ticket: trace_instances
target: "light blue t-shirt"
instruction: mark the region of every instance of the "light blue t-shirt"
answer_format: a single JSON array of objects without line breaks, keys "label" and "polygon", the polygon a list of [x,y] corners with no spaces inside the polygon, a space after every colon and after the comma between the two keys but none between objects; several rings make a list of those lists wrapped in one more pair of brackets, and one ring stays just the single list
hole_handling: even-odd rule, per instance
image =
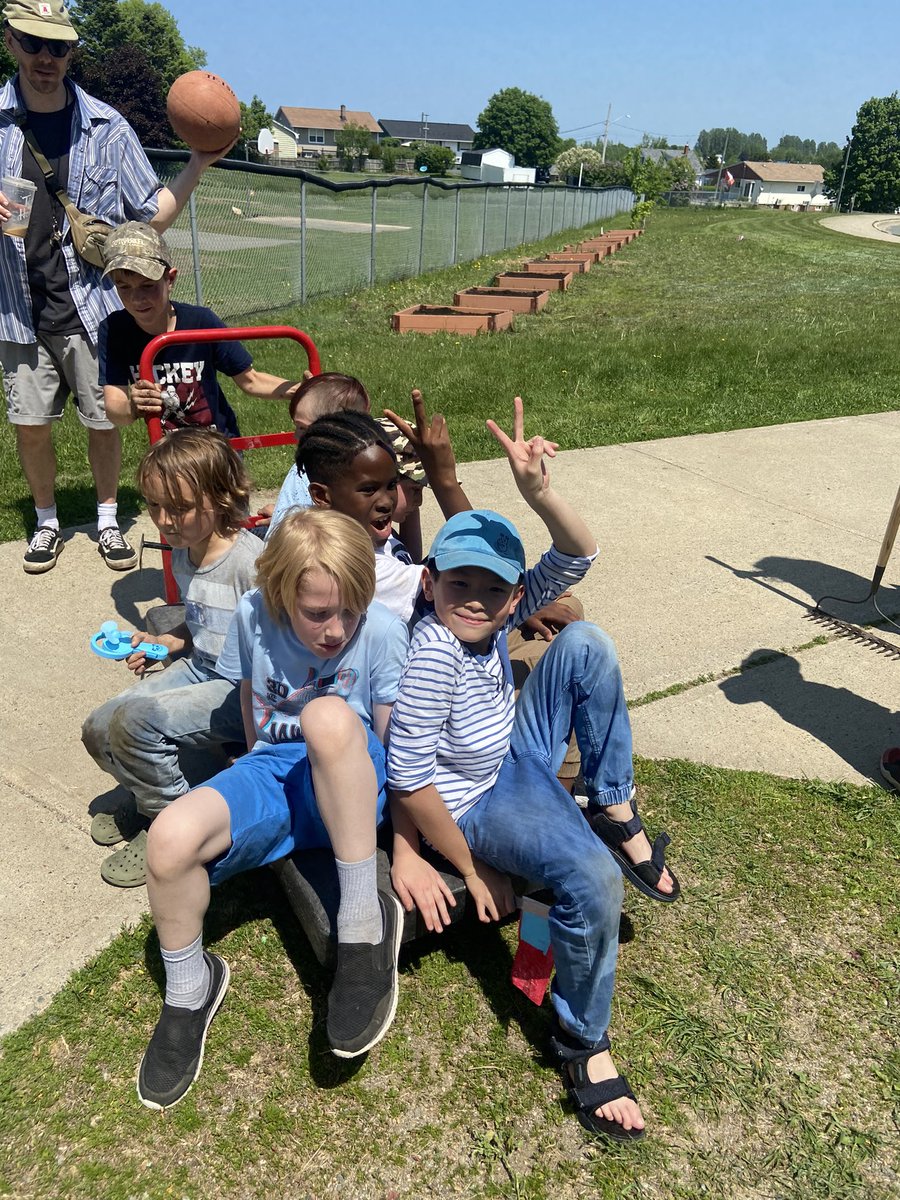
[{"label": "light blue t-shirt", "polygon": [[368,727],[372,729],[374,705],[394,703],[408,646],[407,626],[376,601],[370,606],[348,646],[335,658],[319,659],[301,643],[288,622],[275,622],[269,615],[259,589],[244,594],[237,607],[216,666],[220,675],[235,682],[245,679],[251,681],[254,724],[258,743],[273,744],[303,740],[298,716],[312,698],[329,694],[343,697]]},{"label": "light blue t-shirt", "polygon": [[296,507],[307,508],[312,507],[312,501],[309,490],[308,482],[305,472],[301,473],[294,464],[284,479],[268,529],[266,536],[268,538],[277,525],[291,508]]}]

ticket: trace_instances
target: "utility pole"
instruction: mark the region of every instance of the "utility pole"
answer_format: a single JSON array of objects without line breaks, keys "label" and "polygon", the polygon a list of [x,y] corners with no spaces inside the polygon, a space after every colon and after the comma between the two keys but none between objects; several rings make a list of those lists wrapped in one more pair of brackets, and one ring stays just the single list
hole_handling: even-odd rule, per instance
[{"label": "utility pole", "polygon": [[423,142],[427,142],[428,126],[428,114],[423,111],[421,115],[421,126]]},{"label": "utility pole", "polygon": [[716,186],[716,199],[718,203],[719,196],[722,173],[725,166],[729,136],[729,131],[726,130],[726,136],[722,156],[720,162]]},{"label": "utility pole", "polygon": [[840,214],[841,199],[846,175],[848,167],[849,157],[853,139],[851,135],[848,139],[840,184],[835,206],[835,211]]},{"label": "utility pole", "polygon": [[610,122],[612,106],[612,102],[610,102],[608,106],[607,115],[605,122],[601,158],[601,162],[605,164],[605,160],[608,140],[608,134]]}]

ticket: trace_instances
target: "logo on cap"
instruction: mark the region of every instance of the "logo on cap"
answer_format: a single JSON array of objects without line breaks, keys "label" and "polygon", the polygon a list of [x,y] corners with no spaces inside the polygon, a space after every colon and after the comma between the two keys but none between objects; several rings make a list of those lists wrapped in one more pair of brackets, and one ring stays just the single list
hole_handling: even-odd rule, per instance
[{"label": "logo on cap", "polygon": [[39,16],[52,16],[52,9],[50,3],[39,2],[38,7]]}]

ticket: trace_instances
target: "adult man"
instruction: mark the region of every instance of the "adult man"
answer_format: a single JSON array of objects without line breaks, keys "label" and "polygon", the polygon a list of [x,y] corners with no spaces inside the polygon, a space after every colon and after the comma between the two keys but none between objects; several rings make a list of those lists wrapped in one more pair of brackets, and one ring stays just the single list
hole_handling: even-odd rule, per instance
[{"label": "adult man", "polygon": [[[145,220],[162,232],[173,222],[205,169],[225,152],[193,154],[181,174],[162,188],[132,129],[120,114],[65,79],[78,38],[62,0],[9,0],[3,11],[3,41],[20,69],[0,91],[0,170],[3,176],[23,176],[38,185],[26,238],[0,237],[0,350],[9,419],[16,427],[18,455],[36,505],[37,527],[23,559],[25,572],[37,574],[53,568],[63,547],[55,505],[56,460],[52,439],[52,423],[61,417],[67,394],[72,393],[88,437],[88,456],[97,492],[98,550],[109,568],[122,571],[135,565],[136,555],[117,528],[116,496],[121,457],[120,431],[107,419],[98,380],[97,333],[100,320],[120,306],[111,282],[75,252],[63,207],[26,142],[22,129],[25,124],[76,207],[116,225],[127,219]],[[0,190],[0,220],[10,215],[6,197]]]}]

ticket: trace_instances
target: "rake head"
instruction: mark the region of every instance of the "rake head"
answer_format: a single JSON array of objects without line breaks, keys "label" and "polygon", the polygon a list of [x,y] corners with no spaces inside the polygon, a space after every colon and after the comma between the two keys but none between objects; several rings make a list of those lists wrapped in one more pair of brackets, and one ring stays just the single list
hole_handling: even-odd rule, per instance
[{"label": "rake head", "polygon": [[832,616],[817,606],[806,610],[804,617],[841,636],[846,637],[859,644],[875,650],[879,653],[894,659],[900,659],[900,645],[884,640],[865,628]]}]

